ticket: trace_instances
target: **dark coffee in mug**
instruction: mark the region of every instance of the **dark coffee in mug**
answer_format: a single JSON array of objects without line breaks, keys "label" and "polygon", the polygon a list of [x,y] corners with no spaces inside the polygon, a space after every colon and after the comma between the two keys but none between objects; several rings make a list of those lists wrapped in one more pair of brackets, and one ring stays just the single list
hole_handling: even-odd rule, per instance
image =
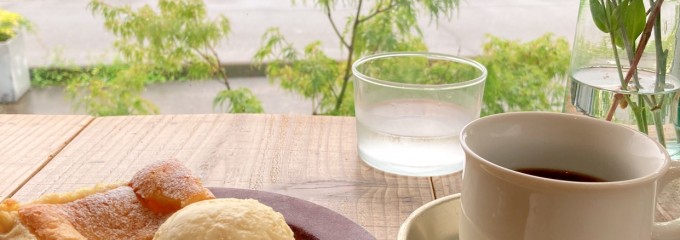
[{"label": "dark coffee in mug", "polygon": [[[558,113],[536,112],[492,114],[473,121],[460,131],[461,145],[466,155],[459,214],[459,238],[467,240],[578,240],[583,239],[606,240],[650,240],[677,239],[680,234],[680,220],[665,222],[654,222],[657,196],[666,185],[680,178],[680,162],[672,161],[666,149],[656,141],[635,129],[587,116]],[[576,173],[558,170],[576,170]]]},{"label": "dark coffee in mug", "polygon": [[562,170],[558,169],[538,168],[521,168],[514,171],[516,171],[531,175],[540,177],[566,181],[587,182],[606,182],[606,180],[593,176],[573,171]]}]

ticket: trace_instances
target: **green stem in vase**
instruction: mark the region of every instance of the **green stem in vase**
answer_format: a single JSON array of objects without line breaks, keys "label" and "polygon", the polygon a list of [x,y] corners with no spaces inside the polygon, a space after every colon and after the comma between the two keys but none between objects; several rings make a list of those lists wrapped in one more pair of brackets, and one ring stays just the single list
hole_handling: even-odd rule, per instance
[{"label": "green stem in vase", "polygon": [[[656,107],[650,110],[653,114],[654,121],[657,134],[658,142],[664,146],[666,146],[664,129],[663,128],[663,117],[662,113],[661,108],[656,108]],[[663,105],[664,100],[668,97],[666,96],[662,96],[662,98],[659,104],[659,105]]]},{"label": "green stem in vase", "polygon": [[[661,31],[661,22],[660,13],[654,18],[654,27],[653,27],[655,42],[655,51],[657,56],[656,61],[656,71],[655,92],[664,92],[666,83],[665,83],[667,64],[668,50],[663,50]],[[666,146],[665,137],[665,133],[663,127],[663,117],[661,109],[667,97],[666,95],[661,95],[661,98],[659,102],[652,106],[651,110],[657,135],[657,140],[664,146]],[[650,6],[659,7],[663,4],[663,0],[656,1],[650,0]]]},{"label": "green stem in vase", "polygon": [[[657,58],[657,66],[655,91],[660,92],[664,90],[665,85],[666,69],[666,65],[667,61],[668,51],[664,51],[662,44],[661,33],[661,21],[660,17],[656,17],[653,29],[654,33],[655,43]],[[655,7],[655,4],[662,4],[662,0],[658,1],[650,0],[650,5]]]},{"label": "green stem in vase", "polygon": [[627,84],[625,84],[625,82],[623,74],[622,67],[619,56],[618,51],[615,44],[615,37],[614,32],[610,32],[609,34],[610,34],[611,43],[613,47],[613,51],[615,58],[615,62],[618,70],[617,73],[618,73],[621,85],[621,90],[627,91]]},{"label": "green stem in vase", "polygon": [[[628,92],[635,92],[642,89],[637,72],[637,68],[652,31],[654,30],[657,60],[656,79],[654,86],[654,92],[663,92],[665,85],[666,64],[668,51],[664,51],[662,46],[660,24],[660,8],[665,0],[650,0],[650,15],[646,17],[646,11],[642,0],[590,0],[591,13],[596,26],[604,33],[609,33],[612,48],[621,85],[620,90],[628,91],[628,83],[633,79],[636,89]],[[655,96],[642,95],[638,94],[637,103],[631,101],[630,94],[617,93],[607,115],[607,120],[611,120],[619,102],[623,99],[630,106],[638,128],[641,132],[648,133],[649,120],[653,121],[656,129],[659,142],[665,145],[663,126],[663,115],[661,111],[665,99],[663,95],[661,101],[657,102]],[[626,50],[630,66],[625,77],[623,75],[623,68],[619,58],[618,46]],[[653,119],[647,119],[647,110],[651,113]],[[639,43],[636,47],[635,41],[639,36]],[[623,108],[627,104],[621,104]]]},{"label": "green stem in vase", "polygon": [[647,134],[647,117],[645,114],[645,104],[643,100],[642,102],[642,96],[638,95],[638,101],[641,105],[637,105],[635,102],[631,101],[631,95],[625,94],[626,100],[629,104],[634,117],[635,117],[635,122],[637,125],[639,131],[644,133]]}]

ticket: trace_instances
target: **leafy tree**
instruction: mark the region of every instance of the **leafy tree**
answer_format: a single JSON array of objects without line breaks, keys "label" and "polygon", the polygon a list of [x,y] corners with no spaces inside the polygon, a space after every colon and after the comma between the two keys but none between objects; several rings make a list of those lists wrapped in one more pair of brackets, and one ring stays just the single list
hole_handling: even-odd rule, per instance
[{"label": "leafy tree", "polygon": [[216,77],[221,79],[226,89],[219,93],[214,102],[214,107],[224,107],[233,112],[262,112],[261,104],[248,88],[232,89],[229,83],[227,74],[217,54],[216,47],[230,32],[230,24],[227,18],[221,15],[212,20],[207,18],[205,6],[202,0],[158,0],[158,12],[148,4],[136,10],[128,6],[113,6],[98,0],[92,0],[88,6],[94,14],[100,14],[105,18],[105,27],[118,37],[113,45],[119,50],[122,60],[127,68],[122,69],[114,76],[106,78],[80,78],[69,84],[70,95],[78,100],[90,113],[99,115],[144,114],[157,112],[154,106],[140,96],[144,88],[144,82],[154,70],[169,73],[178,73],[186,70],[190,77],[197,78]]},{"label": "leafy tree", "polygon": [[353,86],[350,80],[352,62],[362,56],[379,52],[396,51],[423,51],[427,49],[422,37],[421,30],[416,21],[424,9],[427,16],[436,21],[441,16],[450,17],[458,4],[459,0],[376,0],[371,7],[364,0],[348,1],[342,2],[354,5],[355,10],[354,14],[348,18],[343,28],[333,20],[333,11],[338,1],[332,0],[316,0],[316,4],[321,7],[337,36],[346,55],[345,59],[339,62],[325,54],[321,49],[321,43],[317,41],[308,44],[301,53],[290,44],[277,28],[272,28],[264,33],[261,47],[254,56],[254,62],[261,64],[268,62],[266,72],[271,81],[279,81],[282,88],[298,93],[308,99],[312,99],[312,114],[353,115]]},{"label": "leafy tree", "polygon": [[[355,7],[355,13],[349,17],[342,29],[333,19],[333,8],[337,2],[332,0],[319,0],[314,2],[324,11],[346,54],[344,59],[337,61],[326,55],[321,49],[321,44],[318,40],[309,44],[302,51],[298,51],[281,33],[277,28],[271,28],[263,35],[261,47],[254,57],[255,62],[261,64],[268,62],[266,72],[271,81],[278,81],[282,88],[302,95],[313,102],[312,114],[354,115],[353,88],[351,80],[351,63],[362,56],[379,52],[398,51],[426,51],[427,47],[423,40],[420,28],[416,21],[422,8],[430,18],[436,21],[441,16],[450,17],[458,4],[458,0],[431,1],[378,0],[365,12],[365,2],[360,0],[348,2]],[[563,82],[557,81],[555,77],[565,75],[569,62],[570,51],[567,41],[562,38],[555,39],[550,33],[528,43],[505,40],[491,36],[484,46],[484,54],[475,59],[488,68],[489,72],[485,89],[483,115],[509,111],[530,110],[560,110],[564,96]],[[429,76],[422,82],[433,83],[442,77],[457,74],[476,76],[478,73],[464,69],[440,69],[440,71],[418,76]],[[394,63],[385,63],[384,67],[398,68],[402,71],[384,71],[383,73],[398,72],[402,79],[416,79],[403,76],[420,73],[408,72],[410,68]]]},{"label": "leafy tree", "polygon": [[546,34],[532,41],[525,43],[502,39],[488,35],[488,40],[483,47],[483,55],[475,59],[487,68],[488,72],[484,95],[484,104],[481,115],[486,115],[511,111],[560,110],[564,99],[564,81],[557,81],[559,77],[565,76],[569,65],[570,55],[569,44],[565,38],[556,38],[551,34]]},{"label": "leafy tree", "polygon": [[86,72],[78,74],[75,78],[72,78],[66,88],[68,97],[75,100],[76,107],[82,106],[89,114],[100,116],[139,114],[148,114],[157,113],[158,109],[154,104],[140,96],[145,87],[144,82],[148,72],[144,65],[132,66],[121,71],[109,78],[109,75],[102,71],[105,69],[100,67],[95,67]]}]

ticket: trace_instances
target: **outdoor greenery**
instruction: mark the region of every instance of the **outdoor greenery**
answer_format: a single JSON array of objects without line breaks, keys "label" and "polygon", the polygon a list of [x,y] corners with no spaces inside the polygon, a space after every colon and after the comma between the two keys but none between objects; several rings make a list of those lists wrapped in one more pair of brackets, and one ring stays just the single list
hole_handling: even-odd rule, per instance
[{"label": "outdoor greenery", "polygon": [[[114,77],[130,66],[119,61],[115,61],[107,64],[103,63],[99,63],[87,66],[83,66],[59,64],[53,64],[49,66],[41,67],[37,67],[30,69],[31,79],[31,85],[35,87],[60,86],[64,86],[68,84],[71,79],[89,77],[108,79]],[[184,81],[192,79],[186,71],[180,72],[163,72],[163,69],[151,69],[145,80],[145,84],[160,83],[171,81]],[[197,79],[199,80],[206,80],[204,79]]]},{"label": "outdoor greenery", "polygon": [[[156,105],[140,97],[147,83],[194,79],[220,79],[226,88],[215,96],[213,106],[227,112],[263,112],[262,103],[247,89],[232,89],[215,48],[230,33],[230,22],[222,15],[209,20],[202,0],[159,0],[158,7],[145,6],[135,9],[128,6],[114,6],[98,0],[91,0],[89,7],[93,13],[104,17],[105,25],[117,38],[114,46],[120,53],[120,58],[108,64],[98,64],[84,67],[66,64],[61,60],[53,66],[31,69],[33,86],[66,85],[68,94],[78,107],[82,107],[90,114],[99,115],[149,114],[158,112]],[[382,0],[369,3],[362,1],[341,2],[320,0],[315,2],[325,14],[339,41],[345,57],[339,61],[323,52],[321,41],[313,41],[300,50],[291,44],[277,28],[271,28],[263,34],[261,46],[254,57],[254,63],[264,67],[270,80],[284,89],[302,95],[313,103],[311,114],[354,115],[353,88],[350,65],[359,57],[380,52],[401,51],[427,51],[417,18],[429,17],[434,24],[442,17],[451,19],[459,0],[431,1]],[[565,39],[547,34],[532,41],[524,43],[513,40],[508,40],[489,35],[482,55],[472,57],[487,67],[489,71],[485,91],[482,115],[511,111],[530,110],[560,111],[564,97],[564,83],[560,77],[564,75],[569,64],[569,45]],[[426,75],[431,77],[422,81],[433,83],[462,74],[478,74],[477,72],[443,67]],[[333,19],[336,4],[353,4],[355,11],[342,26]],[[386,63],[386,67],[401,68],[397,65]],[[400,75],[406,76],[411,73],[401,71]]]},{"label": "outdoor greenery", "polygon": [[159,0],[157,10],[148,5],[135,9],[127,5],[121,6],[114,6],[99,0],[92,0],[88,6],[93,13],[103,15],[105,22],[105,27],[117,37],[114,45],[120,53],[121,62],[114,71],[106,71],[110,74],[99,74],[101,69],[97,68],[69,81],[68,88],[69,95],[90,114],[99,115],[118,115],[158,113],[157,107],[140,96],[145,84],[157,74],[175,76],[185,74],[192,79],[219,78],[226,88],[215,97],[214,107],[234,112],[262,112],[261,104],[248,88],[232,89],[229,83],[227,74],[215,49],[218,44],[227,37],[230,31],[230,24],[226,16],[220,15],[213,19],[208,18],[203,0]]},{"label": "outdoor greenery", "polygon": [[441,17],[451,17],[458,4],[458,0],[433,1],[429,0],[380,0],[369,3],[362,0],[354,1],[342,1],[343,4],[353,4],[355,12],[347,18],[343,27],[333,19],[335,5],[341,1],[327,0],[318,0],[314,3],[322,9],[341,43],[341,47],[346,55],[340,62],[336,61],[323,52],[321,44],[318,40],[305,46],[303,51],[298,51],[281,33],[277,28],[271,28],[263,35],[261,47],[253,58],[256,63],[269,63],[265,69],[271,81],[278,81],[282,88],[300,94],[313,102],[312,114],[345,115],[353,115],[353,88],[351,80],[351,63],[362,56],[378,52],[401,51],[427,51],[417,20],[424,10],[426,15],[436,22]]},{"label": "outdoor greenery", "polygon": [[143,114],[158,113],[158,109],[154,104],[140,96],[145,88],[144,79],[148,77],[146,66],[140,65],[133,65],[121,71],[111,78],[103,77],[98,68],[93,68],[88,72],[70,80],[66,88],[67,96],[73,100],[76,107],[83,106],[87,113],[97,116]]},{"label": "outdoor greenery", "polygon": [[31,25],[28,20],[25,19],[20,15],[16,13],[4,10],[5,9],[0,9],[0,42],[3,42],[14,37],[19,30],[26,29],[30,29]]},{"label": "outdoor greenery", "polygon": [[487,81],[485,87],[482,115],[486,115],[504,112],[517,111],[561,111],[565,92],[564,81],[569,64],[570,49],[567,40],[563,38],[556,38],[551,34],[547,34],[532,41],[525,43],[488,36],[488,41],[483,45],[484,54],[475,59],[488,69]]},{"label": "outdoor greenery", "polygon": [[[316,4],[322,8],[341,42],[341,46],[346,53],[346,57],[338,62],[328,56],[322,51],[320,42],[316,41],[307,45],[302,52],[289,43],[277,28],[272,28],[264,34],[261,47],[254,58],[256,63],[270,62],[266,68],[266,72],[271,81],[277,81],[282,88],[301,94],[313,103],[312,114],[347,115],[354,115],[353,90],[350,67],[352,62],[362,56],[379,52],[402,51],[426,51],[427,47],[424,42],[417,21],[419,8],[425,9],[430,18],[436,21],[441,15],[450,18],[459,1],[403,1],[383,0],[375,3],[369,11],[363,11],[364,1],[354,1],[356,13],[349,17],[342,30],[332,18],[335,1],[317,1]],[[549,34],[527,43],[505,40],[491,36],[484,46],[484,54],[475,58],[489,69],[484,98],[483,115],[509,111],[528,110],[545,110],[560,111],[564,98],[564,82],[557,78],[565,75],[569,62],[569,46],[565,38],[555,38]],[[431,78],[422,81],[433,83],[457,73],[444,71],[427,75]],[[407,69],[394,64],[385,64],[385,67]],[[475,75],[475,71],[467,73]]]}]

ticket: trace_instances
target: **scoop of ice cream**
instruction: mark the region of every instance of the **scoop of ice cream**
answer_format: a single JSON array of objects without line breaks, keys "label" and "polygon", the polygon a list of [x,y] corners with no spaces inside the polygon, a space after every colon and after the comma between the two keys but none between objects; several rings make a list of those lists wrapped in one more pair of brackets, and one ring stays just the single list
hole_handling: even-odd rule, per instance
[{"label": "scoop of ice cream", "polygon": [[243,240],[293,240],[294,236],[292,231],[285,221],[283,215],[275,211],[270,207],[252,199],[242,199],[224,198],[197,202],[187,206],[173,214],[166,222],[162,224],[154,236],[154,240],[189,239],[220,239]]}]

